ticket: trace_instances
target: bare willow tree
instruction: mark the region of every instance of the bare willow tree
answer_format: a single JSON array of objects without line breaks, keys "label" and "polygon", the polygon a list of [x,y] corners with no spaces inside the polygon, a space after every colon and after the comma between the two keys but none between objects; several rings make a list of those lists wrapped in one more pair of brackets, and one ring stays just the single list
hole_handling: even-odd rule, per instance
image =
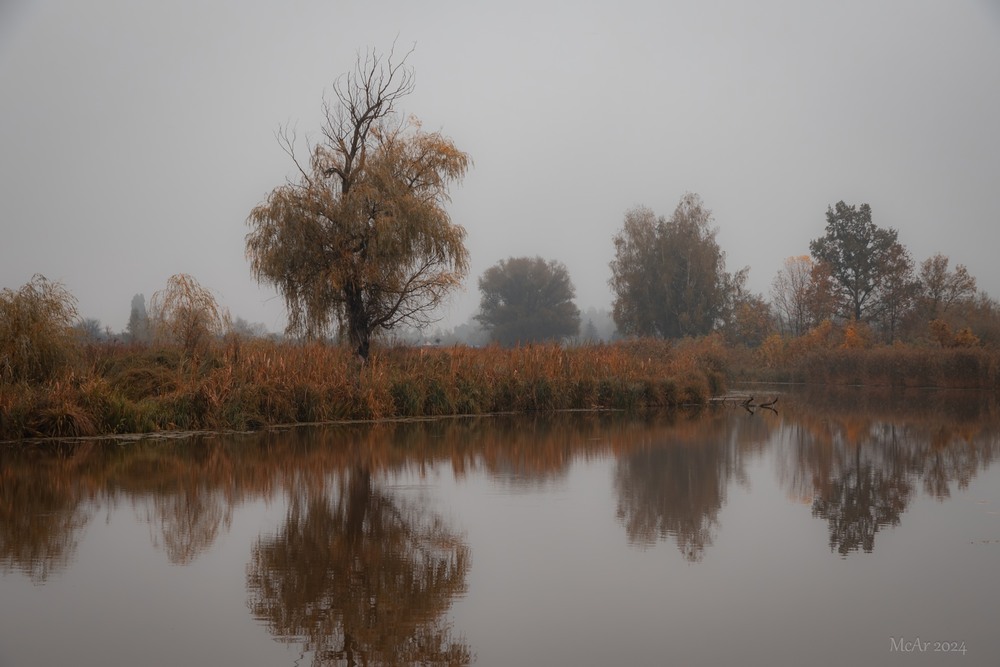
[{"label": "bare willow tree", "polygon": [[73,360],[76,348],[73,327],[78,321],[77,301],[60,282],[53,282],[36,273],[31,280],[16,291],[6,288],[0,291],[0,382],[43,381],[53,378]]},{"label": "bare willow tree", "polygon": [[167,288],[152,294],[149,317],[154,338],[163,341],[169,341],[182,346],[188,354],[196,354],[204,350],[214,338],[223,334],[228,327],[229,315],[217,302],[211,291],[201,285],[191,275],[177,274],[168,279]]},{"label": "bare willow tree", "polygon": [[786,257],[783,268],[775,275],[771,285],[771,298],[785,332],[792,336],[799,336],[806,332],[812,323],[810,317],[809,297],[815,263],[808,255]]},{"label": "bare willow tree", "polygon": [[416,118],[402,119],[395,105],[413,90],[415,78],[405,59],[370,51],[359,55],[354,69],[335,81],[332,100],[325,103],[321,142],[311,147],[308,166],[296,159],[294,133],[279,132],[279,141],[298,169],[297,179],[276,188],[249,214],[246,250],[256,280],[275,286],[284,296],[289,315],[288,333],[320,338],[335,324],[363,359],[367,359],[373,335],[403,323],[421,327],[433,321],[434,311],[466,275],[468,263],[464,228],[452,222],[445,208],[449,185],[462,179],[471,161],[450,139],[435,132],[424,132]]}]

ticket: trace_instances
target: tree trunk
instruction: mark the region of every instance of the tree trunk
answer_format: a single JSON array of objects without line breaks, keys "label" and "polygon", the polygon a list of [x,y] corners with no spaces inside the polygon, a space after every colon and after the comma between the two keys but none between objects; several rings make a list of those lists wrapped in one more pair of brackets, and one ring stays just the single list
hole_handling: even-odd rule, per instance
[{"label": "tree trunk", "polygon": [[348,339],[363,363],[368,361],[370,351],[371,329],[364,303],[362,290],[354,284],[345,286],[345,294],[348,335]]}]

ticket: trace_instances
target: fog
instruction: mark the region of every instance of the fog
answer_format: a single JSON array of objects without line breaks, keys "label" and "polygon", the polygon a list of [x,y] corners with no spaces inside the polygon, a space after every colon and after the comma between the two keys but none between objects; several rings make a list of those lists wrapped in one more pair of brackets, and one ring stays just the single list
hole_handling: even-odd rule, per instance
[{"label": "fog", "polygon": [[1000,195],[1000,3],[990,0],[806,3],[790,0],[747,2],[324,2],[5,0],[0,9],[0,287],[17,288],[37,273],[62,282],[79,300],[79,312],[119,331],[125,327],[133,294],[153,295],[173,273],[188,272],[213,291],[232,314],[279,331],[286,325],[282,299],[253,281],[243,252],[250,209],[294,173],[274,134],[287,124],[304,140],[319,131],[322,98],[338,75],[352,68],[358,49],[414,50],[408,61],[416,73],[416,88],[401,109],[449,136],[475,160],[467,179],[452,190],[451,217],[467,229],[472,266],[465,286],[442,314],[442,327],[464,323],[478,307],[477,276],[502,258],[535,254],[567,264],[581,307],[610,308],[609,263],[625,210],[641,204],[669,216],[684,192],[697,192],[713,212],[729,270],[750,266],[749,288],[764,295],[786,256],[808,254],[808,241],[823,235],[826,208],[838,201],[871,204],[875,224],[895,228],[917,263],[938,251],[967,266],[985,292],[1000,297]]}]

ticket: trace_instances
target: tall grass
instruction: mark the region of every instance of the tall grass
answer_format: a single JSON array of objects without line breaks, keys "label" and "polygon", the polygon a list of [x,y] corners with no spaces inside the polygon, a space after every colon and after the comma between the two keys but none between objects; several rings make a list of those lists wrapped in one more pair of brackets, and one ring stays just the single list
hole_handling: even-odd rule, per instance
[{"label": "tall grass", "polygon": [[0,384],[0,438],[76,436],[168,430],[225,429],[250,430],[273,424],[575,409],[659,407],[702,402],[724,390],[724,350],[715,338],[671,344],[660,340],[565,348],[555,345],[536,345],[513,349],[427,348],[388,347],[376,350],[367,364],[360,366],[353,352],[343,347],[320,344],[280,344],[264,341],[235,339],[193,358],[178,347],[89,346],[75,370],[44,382],[19,381]]},{"label": "tall grass", "polygon": [[899,387],[1000,388],[1000,353],[982,348],[861,347],[844,345],[833,330],[818,330],[805,337],[789,341],[774,337],[755,350],[726,348],[717,336],[674,342],[643,340],[575,347],[545,344],[508,349],[382,347],[374,350],[368,363],[360,365],[354,352],[341,346],[320,344],[282,344],[231,336],[193,356],[180,345],[157,347],[110,345],[83,346],[64,339],[62,357],[51,352],[31,362],[16,361],[21,371],[0,376],[0,439],[214,429],[251,430],[277,424],[576,409],[627,409],[700,404],[724,392],[729,378],[781,380],[831,385],[860,384]]},{"label": "tall grass", "polygon": [[859,345],[828,324],[798,338],[788,340],[774,335],[751,354],[740,357],[740,376],[746,378],[830,385],[857,385],[911,388],[926,387],[1000,390],[1000,351],[980,346],[937,347],[910,345],[877,346],[867,343]]}]

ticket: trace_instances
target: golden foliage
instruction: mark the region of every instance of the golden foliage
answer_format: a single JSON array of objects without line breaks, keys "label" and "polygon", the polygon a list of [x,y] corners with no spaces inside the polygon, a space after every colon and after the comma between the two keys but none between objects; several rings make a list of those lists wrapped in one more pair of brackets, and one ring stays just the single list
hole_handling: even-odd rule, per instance
[{"label": "golden foliage", "polygon": [[980,345],[980,339],[974,334],[970,328],[967,327],[960,330],[955,336],[954,342],[957,347],[975,347]]},{"label": "golden foliage", "polygon": [[322,142],[313,148],[308,167],[296,162],[292,137],[283,136],[284,146],[300,171],[298,180],[278,187],[249,214],[246,251],[254,278],[277,288],[284,297],[289,315],[289,331],[316,339],[326,334],[334,323],[364,358],[374,333],[392,328],[401,323],[426,324],[449,291],[460,284],[469,267],[464,228],[452,222],[445,208],[449,185],[462,179],[472,161],[447,136],[422,131],[417,120],[394,125],[394,103],[412,90],[412,75],[404,65],[372,54],[359,61],[356,69],[335,86],[336,103],[327,107]]},{"label": "golden foliage", "polygon": [[48,281],[44,276],[37,274],[17,291],[5,288],[0,293],[0,382],[44,381],[54,377],[69,364],[76,354],[75,338],[72,328],[78,318],[75,299],[61,283]]},{"label": "golden foliage", "polygon": [[556,345],[537,345],[507,350],[496,347],[473,349],[463,347],[428,349],[402,348],[378,349],[359,373],[353,352],[344,346],[279,344],[266,341],[243,341],[205,350],[200,358],[192,359],[174,348],[95,347],[93,363],[86,373],[58,386],[21,386],[0,393],[0,438],[203,429],[254,429],[273,424],[441,415],[547,411],[566,409],[630,408],[702,404],[724,390],[725,352],[718,336],[707,339],[682,341],[676,348],[663,341],[643,340],[607,345],[567,348]]},{"label": "golden foliage", "polygon": [[170,277],[166,288],[153,294],[150,304],[150,320],[155,340],[179,345],[187,354],[192,355],[204,352],[215,338],[223,334],[229,322],[229,315],[217,302],[210,290],[201,286],[194,278],[186,274],[177,274]]},{"label": "golden foliage", "polygon": [[844,326],[843,333],[843,342],[840,346],[846,349],[861,349],[870,347],[872,343],[872,336],[871,329],[865,323],[855,320],[851,320]]}]

